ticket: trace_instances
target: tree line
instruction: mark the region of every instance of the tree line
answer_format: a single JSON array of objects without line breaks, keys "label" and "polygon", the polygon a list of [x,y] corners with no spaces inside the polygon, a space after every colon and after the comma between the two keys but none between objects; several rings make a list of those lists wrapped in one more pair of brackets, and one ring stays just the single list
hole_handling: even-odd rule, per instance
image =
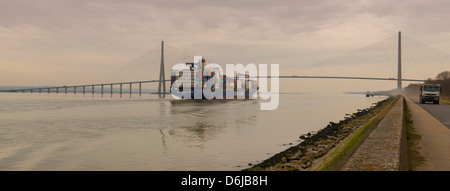
[{"label": "tree line", "polygon": [[[449,101],[450,97],[450,71],[446,71],[439,73],[434,79],[430,78],[424,81],[425,84],[438,84],[440,85],[442,90],[441,93],[441,97]],[[404,92],[408,94],[417,95],[419,95],[420,87],[423,83],[413,83],[404,88]]]}]

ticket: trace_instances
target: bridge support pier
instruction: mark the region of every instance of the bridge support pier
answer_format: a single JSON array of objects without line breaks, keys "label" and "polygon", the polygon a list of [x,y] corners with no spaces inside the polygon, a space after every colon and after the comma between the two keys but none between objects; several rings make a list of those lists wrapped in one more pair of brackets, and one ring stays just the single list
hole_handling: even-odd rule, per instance
[{"label": "bridge support pier", "polygon": [[122,84],[120,84],[120,95],[122,95]]},{"label": "bridge support pier", "polygon": [[129,88],[129,93],[131,96],[132,92],[132,83],[128,84],[130,85]]},{"label": "bridge support pier", "polygon": [[139,96],[141,96],[141,92],[142,82],[139,82]]},{"label": "bridge support pier", "polygon": [[111,84],[110,87],[110,93],[112,96],[113,92],[113,84]]},{"label": "bridge support pier", "polygon": [[83,86],[83,94],[85,94],[85,86]]},{"label": "bridge support pier", "polygon": [[92,94],[94,94],[95,88],[94,90],[94,85],[92,85]]},{"label": "bridge support pier", "polygon": [[101,93],[103,96],[104,90],[104,85],[101,85]]},{"label": "bridge support pier", "polygon": [[77,88],[75,85],[74,90],[74,94],[78,93],[76,92]]}]

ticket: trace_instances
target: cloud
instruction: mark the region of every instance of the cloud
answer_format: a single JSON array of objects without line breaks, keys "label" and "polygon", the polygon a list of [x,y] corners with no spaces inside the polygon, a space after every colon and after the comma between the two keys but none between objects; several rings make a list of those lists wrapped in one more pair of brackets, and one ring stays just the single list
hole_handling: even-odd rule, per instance
[{"label": "cloud", "polygon": [[312,1],[284,0],[280,1],[262,0],[240,1],[180,0],[164,1],[132,0],[128,1],[116,0],[55,0],[37,1],[18,0],[14,1],[0,0],[0,62],[4,67],[0,74],[12,72],[19,74],[20,70],[8,71],[7,66],[16,63],[26,63],[31,67],[48,66],[55,68],[55,74],[50,71],[38,75],[40,80],[30,77],[20,83],[45,83],[57,80],[71,82],[71,79],[62,77],[56,71],[83,71],[85,81],[92,81],[97,76],[110,74],[153,48],[159,46],[161,40],[177,48],[194,49],[213,62],[222,64],[231,63],[281,63],[283,68],[290,69],[320,61],[381,40],[396,34],[399,29],[430,44],[435,44],[441,48],[450,48],[445,39],[450,38],[449,26],[444,24],[450,6],[450,2],[443,0],[428,2],[416,0],[405,3],[397,1],[358,1],[332,0]]}]

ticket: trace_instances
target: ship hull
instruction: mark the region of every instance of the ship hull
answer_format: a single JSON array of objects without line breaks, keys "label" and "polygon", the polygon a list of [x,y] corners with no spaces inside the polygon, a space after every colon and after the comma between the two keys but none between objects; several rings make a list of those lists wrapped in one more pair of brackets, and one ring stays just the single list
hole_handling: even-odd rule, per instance
[{"label": "ship hull", "polygon": [[[233,91],[229,92],[230,95],[234,95],[230,98],[227,98],[227,91],[223,91],[222,98],[217,98],[215,97],[210,100],[234,100],[239,99],[244,100],[253,99],[257,99],[256,93],[257,92],[250,93],[252,92],[248,91],[243,92],[240,94]],[[192,91],[190,98],[183,98],[172,94],[176,99],[197,99],[201,100],[201,99],[206,100],[209,99],[205,97],[205,96],[202,91],[202,97],[200,98],[202,99],[196,98],[192,90],[191,93]]]}]

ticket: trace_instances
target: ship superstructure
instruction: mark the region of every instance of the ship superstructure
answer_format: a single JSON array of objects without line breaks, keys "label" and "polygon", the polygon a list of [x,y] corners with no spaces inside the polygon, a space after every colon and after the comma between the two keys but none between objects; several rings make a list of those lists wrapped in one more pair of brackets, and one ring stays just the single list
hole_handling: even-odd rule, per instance
[{"label": "ship superstructure", "polygon": [[[211,99],[256,99],[257,81],[250,79],[250,76],[242,73],[237,73],[233,76],[229,77],[225,75],[217,74],[217,72],[221,70],[220,66],[215,65],[206,67],[206,61],[202,57],[201,64],[189,63],[185,63],[185,68],[182,70],[172,69],[171,79],[171,93],[173,94],[172,90],[183,92],[184,95],[192,95],[182,98],[187,99],[209,99],[203,91],[204,87],[211,87],[210,92],[214,92],[216,96]],[[199,95],[195,95],[196,91],[201,91],[201,98]],[[187,88],[183,86],[187,84]],[[172,87],[175,85],[179,87]]]}]

